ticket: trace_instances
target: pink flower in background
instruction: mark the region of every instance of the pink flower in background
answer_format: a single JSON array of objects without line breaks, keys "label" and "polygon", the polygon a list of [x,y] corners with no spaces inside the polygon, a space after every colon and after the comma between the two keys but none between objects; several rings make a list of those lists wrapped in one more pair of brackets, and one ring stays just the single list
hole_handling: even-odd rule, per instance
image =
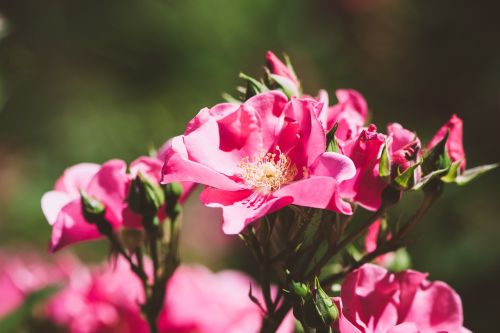
[{"label": "pink flower in background", "polygon": [[[250,285],[252,285],[252,292],[257,298],[261,298],[261,292],[252,279],[240,272],[227,270],[217,273],[213,273],[201,266],[180,266],[169,282],[165,307],[160,319],[160,331],[164,332],[235,333],[255,333],[259,331],[263,315],[259,307],[250,300],[248,296]],[[285,319],[277,332],[280,333],[293,332],[294,320],[291,312]],[[259,299],[263,305],[263,299]]]},{"label": "pink flower in background", "polygon": [[66,169],[64,173],[57,181],[53,190],[44,194],[41,204],[45,216],[52,228],[52,236],[49,247],[51,251],[56,251],[67,245],[101,237],[96,227],[86,222],[82,213],[80,190],[84,191],[90,196],[101,201],[106,207],[105,217],[114,228],[122,224],[121,214],[126,193],[126,187],[128,179],[126,173],[126,163],[120,160],[110,160],[101,166],[90,163],[81,163]]},{"label": "pink flower in background", "polygon": [[0,254],[0,293],[2,300],[0,303],[0,319],[8,314],[22,304],[28,295],[40,289],[54,285],[58,285],[67,280],[73,269],[78,266],[78,262],[71,257],[58,257],[55,261],[47,262],[32,252],[21,251],[17,250],[16,252],[4,251]]},{"label": "pink flower in background", "polygon": [[100,267],[90,269],[86,267],[80,267],[72,272],[68,285],[51,299],[46,306],[46,314],[48,318],[58,325],[66,327],[69,333],[149,333],[148,326],[141,316],[138,303],[143,299],[143,293],[141,283],[137,277],[130,271],[130,267],[125,260],[118,259],[115,264],[106,264]]},{"label": "pink flower in background", "polygon": [[388,185],[379,177],[379,172],[378,172],[381,150],[385,142],[385,135],[377,133],[376,125],[370,125],[367,129],[363,129],[359,135],[351,139],[341,146],[342,152],[353,161],[356,168],[356,172],[355,177],[346,181],[341,184],[340,189],[341,197],[349,199],[359,204],[369,210],[377,210],[383,201],[381,197],[383,189]]},{"label": "pink flower in background", "polygon": [[300,87],[300,83],[295,73],[289,68],[272,52],[268,51],[266,54],[266,66],[271,73],[285,78],[298,89]]},{"label": "pink flower in background", "polygon": [[341,154],[326,152],[326,140],[325,133],[315,114],[323,105],[310,98],[288,100],[284,94],[274,91],[254,96],[241,105],[228,103],[219,104],[210,109],[205,108],[189,123],[184,135],[175,137],[167,153],[163,173],[163,182],[182,181],[194,182],[207,185],[201,196],[202,202],[210,207],[219,207],[223,209],[223,229],[225,233],[232,234],[238,233],[251,222],[269,213],[291,204],[335,210],[347,214],[351,213],[351,206],[339,198],[337,189],[341,182],[354,176],[355,171],[352,161]]},{"label": "pink flower in background", "polygon": [[342,143],[355,137],[359,134],[363,126],[365,125],[368,114],[368,109],[366,101],[360,93],[351,89],[341,89],[336,91],[336,96],[338,100],[338,104],[328,107],[329,100],[328,95],[325,90],[320,91],[318,99],[324,102],[324,106],[318,114],[318,118],[326,132],[330,131],[337,122],[338,126],[335,136],[338,141]]},{"label": "pink flower in background", "polygon": [[464,149],[463,144],[463,122],[461,118],[454,114],[447,123],[442,126],[435,135],[432,139],[427,146],[428,150],[433,148],[436,144],[442,140],[446,134],[449,129],[449,137],[446,143],[446,150],[449,155],[452,162],[463,161],[460,165],[461,171],[465,170],[466,165],[466,161]]},{"label": "pink flower in background", "polygon": [[459,295],[446,283],[439,281],[431,282],[426,280],[427,274],[411,270],[393,274],[382,267],[370,264],[366,264],[348,275],[343,282],[340,297],[335,299],[340,311],[339,321],[335,324],[340,333],[436,333],[440,332],[457,333],[469,332],[463,326],[462,304]]}]

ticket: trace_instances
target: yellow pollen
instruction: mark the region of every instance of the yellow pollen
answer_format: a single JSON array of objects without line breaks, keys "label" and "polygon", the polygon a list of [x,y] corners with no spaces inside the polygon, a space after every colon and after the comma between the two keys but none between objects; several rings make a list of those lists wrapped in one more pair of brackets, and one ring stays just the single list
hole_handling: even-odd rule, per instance
[{"label": "yellow pollen", "polygon": [[264,193],[269,193],[277,190],[283,185],[292,181],[297,174],[297,169],[285,155],[276,147],[279,154],[270,153],[254,155],[252,158],[246,157],[242,159],[239,165],[242,171],[241,176],[245,183],[251,187]]}]

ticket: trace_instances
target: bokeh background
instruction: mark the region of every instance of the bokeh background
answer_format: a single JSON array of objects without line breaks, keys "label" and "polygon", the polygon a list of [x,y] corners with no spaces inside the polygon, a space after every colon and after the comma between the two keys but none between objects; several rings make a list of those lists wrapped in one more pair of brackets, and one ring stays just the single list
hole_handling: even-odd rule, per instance
[{"label": "bokeh background", "polygon": [[[367,98],[374,122],[382,129],[389,121],[397,121],[416,131],[425,142],[455,112],[465,121],[465,145],[469,166],[497,162],[500,156],[498,146],[500,115],[500,13],[497,1],[444,0],[440,1],[396,0],[231,0],[23,0],[19,1],[0,1],[0,248],[31,247],[40,252],[46,251],[50,230],[40,211],[40,196],[49,189],[65,167],[82,161],[99,162],[116,157],[129,161],[182,132],[186,122],[201,108],[221,101],[221,92],[234,92],[240,70],[252,75],[261,74],[266,50],[285,52],[290,56],[307,92],[314,93],[323,86],[332,94],[336,88],[356,88]],[[414,242],[409,248],[415,269],[430,272],[431,279],[445,280],[461,294],[464,304],[466,326],[476,332],[487,332],[500,325],[500,243],[499,198],[500,172],[494,171],[464,188],[449,186],[440,202],[413,232]],[[184,260],[203,262],[214,269],[229,267],[252,271],[251,262],[238,248],[238,242],[221,235],[217,213],[197,205],[196,198],[192,198],[183,252]],[[72,248],[86,260],[96,261],[106,257],[106,244],[97,242]],[[405,204],[410,210],[416,199],[409,195]],[[233,242],[236,248],[227,249]]]}]

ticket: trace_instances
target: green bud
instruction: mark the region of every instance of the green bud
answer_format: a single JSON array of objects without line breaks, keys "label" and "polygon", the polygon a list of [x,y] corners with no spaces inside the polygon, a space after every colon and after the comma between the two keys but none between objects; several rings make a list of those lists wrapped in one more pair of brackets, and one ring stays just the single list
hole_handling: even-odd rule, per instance
[{"label": "green bud", "polygon": [[313,297],[307,300],[304,306],[304,319],[307,325],[316,329],[323,329],[332,325],[334,321],[336,321],[338,317],[338,309],[330,296],[322,289],[318,278],[316,276],[313,293]]},{"label": "green bud", "polygon": [[103,203],[96,199],[90,196],[82,190],[80,190],[81,197],[82,211],[84,217],[87,222],[91,224],[96,224],[103,220],[105,212],[105,207]]},{"label": "green bud", "polygon": [[303,299],[306,299],[311,297],[311,291],[308,285],[304,283],[300,282],[291,281],[290,286],[291,291],[294,295],[298,296]]},{"label": "green bud", "polygon": [[153,183],[146,177],[139,172],[136,177],[131,183],[127,200],[130,209],[135,212],[143,216],[151,216],[155,215],[164,203],[165,199],[164,194],[159,185]]},{"label": "green bud", "polygon": [[170,183],[163,186],[164,191],[165,195],[166,205],[166,214],[174,221],[180,213],[181,209],[180,210],[179,200],[183,192],[183,189],[180,183],[174,182],[175,183]]}]

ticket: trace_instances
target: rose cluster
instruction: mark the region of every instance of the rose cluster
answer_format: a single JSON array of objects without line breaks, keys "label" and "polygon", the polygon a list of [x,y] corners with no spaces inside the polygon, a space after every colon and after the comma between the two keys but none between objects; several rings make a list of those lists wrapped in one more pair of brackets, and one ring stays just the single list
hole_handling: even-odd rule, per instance
[{"label": "rose cluster", "polygon": [[[63,276],[66,280],[64,288],[49,299],[45,309],[54,323],[67,327],[73,332],[274,332],[291,332],[295,316],[297,326],[307,332],[375,333],[464,332],[461,300],[452,288],[442,282],[428,282],[425,274],[407,269],[408,261],[395,260],[404,252],[409,232],[441,195],[446,184],[464,185],[497,165],[488,165],[467,170],[463,141],[463,121],[455,114],[426,142],[398,123],[392,123],[382,132],[372,123],[368,105],[361,93],[351,89],[340,89],[335,92],[336,101],[332,103],[326,91],[321,90],[316,97],[306,94],[288,59],[284,62],[268,51],[264,78],[258,79],[242,74],[245,85],[238,88],[239,97],[225,96],[227,102],[204,108],[188,123],[183,134],[170,139],[155,155],[141,157],[129,164],[120,160],[111,160],[102,164],[83,163],[67,169],[51,191],[42,198],[43,211],[52,228],[50,250],[55,251],[70,244],[103,237],[110,242],[116,266],[96,269],[78,268]],[[237,272],[211,273],[204,268],[181,266],[178,247],[182,218],[182,204],[197,184],[201,189],[200,200],[204,205],[222,210],[222,229],[227,235],[238,234],[256,257],[260,288],[250,279]],[[423,201],[404,223],[391,220],[391,209],[410,191],[421,191]],[[355,220],[359,210],[368,210],[369,218],[362,222]],[[365,236],[365,248],[359,247],[358,238]]]}]

